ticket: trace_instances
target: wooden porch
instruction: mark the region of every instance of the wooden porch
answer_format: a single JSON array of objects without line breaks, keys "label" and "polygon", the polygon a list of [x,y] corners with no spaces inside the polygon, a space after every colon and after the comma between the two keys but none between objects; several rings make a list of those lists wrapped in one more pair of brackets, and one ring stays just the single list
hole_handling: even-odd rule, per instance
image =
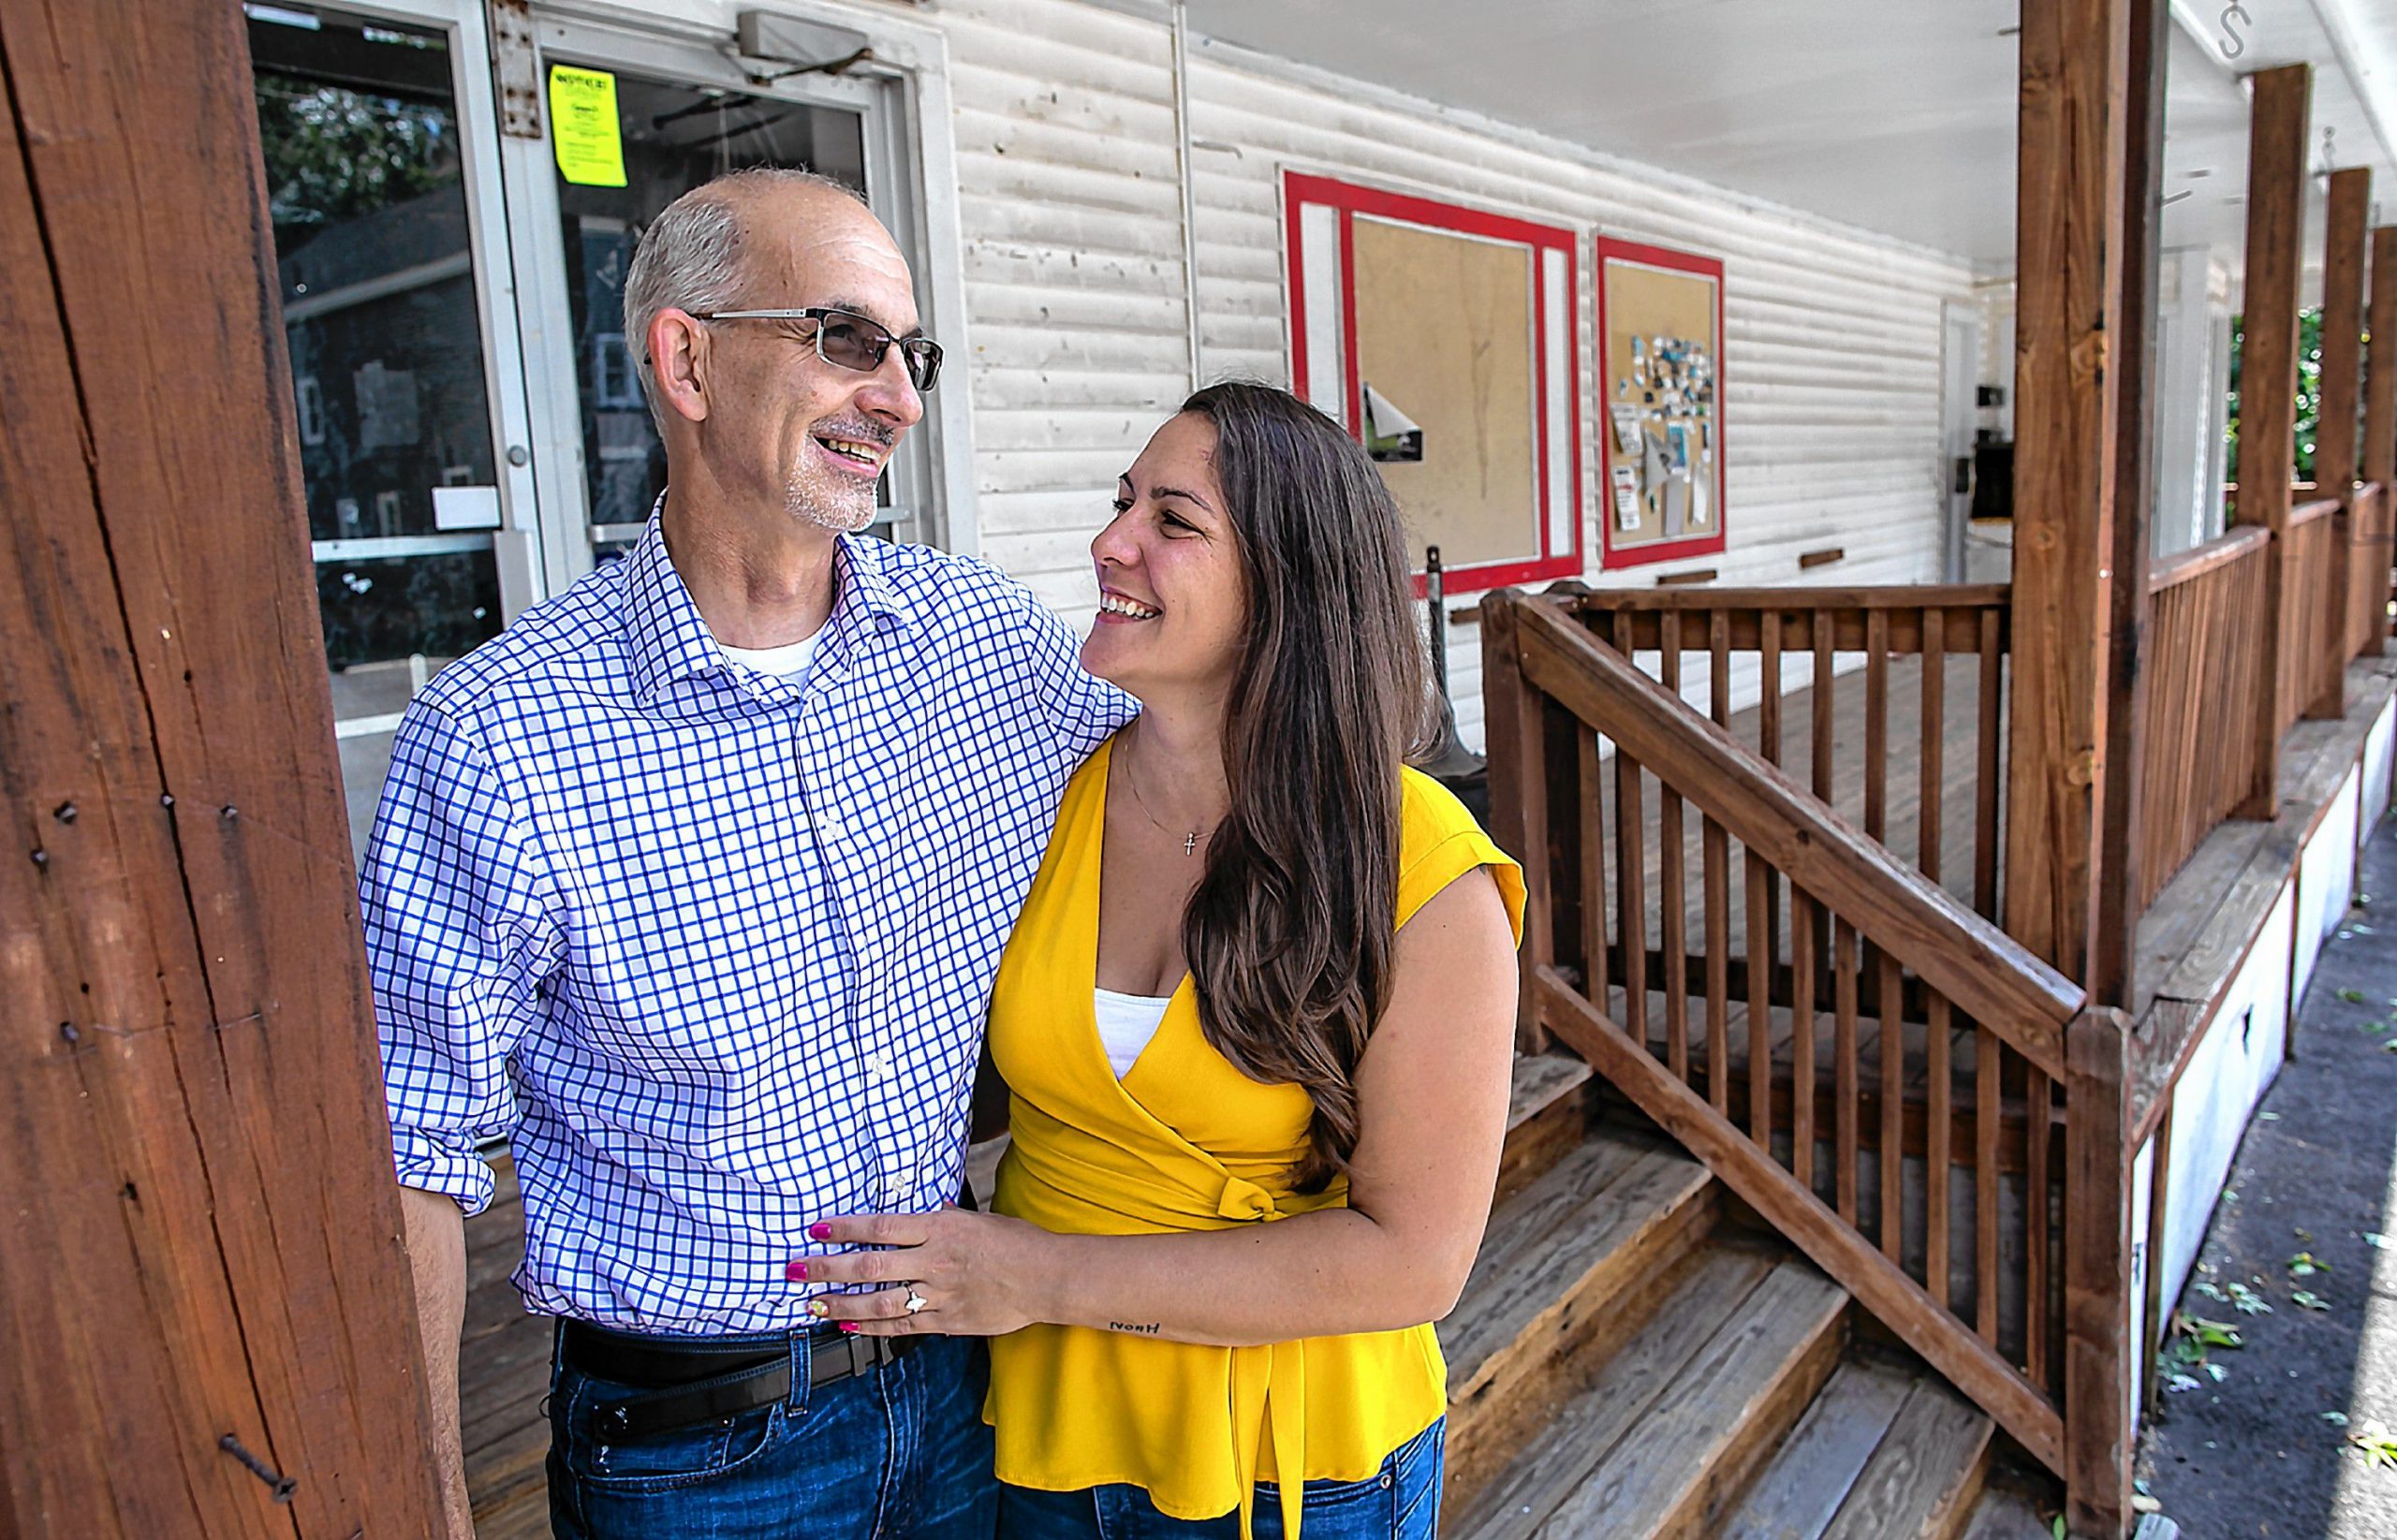
[{"label": "wooden porch", "polygon": [[[1921,653],[1887,655],[1879,674],[1855,658],[1824,690],[1810,684],[1724,717],[1731,741],[1760,755],[1777,732],[1781,762],[1810,777],[1823,764],[1828,804],[1857,829],[1881,828],[1887,847],[1915,856],[1959,904],[1985,912],[1994,895],[1978,858],[2003,835],[1982,789],[2005,765],[1983,686],[1993,675],[2001,704],[2005,678],[1974,651],[1927,664]],[[1934,1054],[1919,1000],[1893,1057],[1905,1075],[1899,1107],[1904,1268],[1919,1272],[1929,1264],[1934,1064],[1956,1066],[1944,1118],[1952,1170],[1944,1198],[1948,1298],[1991,1340],[2021,1352],[2030,1328],[2022,1197],[2031,1165],[2062,1168],[2062,1108],[2050,1107],[2044,1152],[2033,1156],[2022,1077],[2000,1077],[1984,1121],[1975,1028],[1951,1019],[1944,1052]],[[2168,1015],[2182,1036],[2219,995],[2285,881],[2299,841],[2353,766],[2362,736],[2397,687],[2397,658],[2374,651],[2347,667],[2342,715],[2293,723],[2280,745],[2281,812],[2273,821],[2226,821],[2207,832],[2140,919],[2137,1016]],[[511,1169],[503,1159],[495,1203],[467,1225],[469,1297],[461,1378],[468,1479],[482,1540],[538,1540],[549,1533],[544,1470],[550,1322],[525,1313],[509,1278],[522,1248],[522,1216]],[[1679,894],[1682,932],[1700,945],[1676,997],[1660,964],[1673,944],[1654,946],[1642,994],[1650,1051],[1670,1063],[1670,1023],[1680,1012],[1691,1089],[1711,1102],[1719,1044],[1725,1103],[1743,1105],[1753,1089],[1755,1044],[1743,961],[1749,953],[1746,884],[1729,884],[1722,918],[1728,987],[1718,1037],[1708,1017],[1704,819],[1682,810],[1683,863],[1667,865],[1669,798],[1654,771],[1642,769],[1639,799],[1642,935],[1663,938],[1668,872],[1698,868]],[[1549,1053],[1522,1061],[1506,1197],[1583,1139],[1596,1111],[1587,1065]],[[1875,1068],[1884,1062],[1877,998],[1860,977],[1854,1019],[1853,1208],[1870,1221],[1882,1211],[1875,1140],[1887,1116]],[[1771,1002],[1764,1034],[1775,1159],[1793,1166],[1799,1016],[1793,1000]],[[1492,1327],[1467,1309],[1443,1331],[1465,1405],[1482,1392],[1475,1371]],[[1516,1292],[1540,1288],[1502,1209],[1482,1269],[1492,1279],[1519,1270]],[[1885,1357],[1849,1371],[1832,1408],[1889,1401],[1888,1376],[1906,1377]],[[1818,981],[1815,1060],[1827,1061],[1842,1034],[1836,977]],[[1836,1208],[1843,1176],[1831,1132],[1817,1136],[1810,1187]],[[1841,1125],[1839,1088],[1816,1086],[1809,1126],[1833,1132]],[[1983,1151],[2002,1180],[1985,1220],[1972,1172]],[[1601,1008],[1617,1022],[1635,1018],[1619,963]],[[1621,872],[1615,819],[1602,817],[1605,872]],[[1599,796],[1613,806],[1618,784],[1609,756]],[[1712,653],[1687,670],[1693,691],[1712,667]],[[1887,741],[1877,776],[1865,745]],[[1470,1474],[1477,1435],[1459,1435]],[[1979,1280],[1993,1280],[1985,1317]]]}]

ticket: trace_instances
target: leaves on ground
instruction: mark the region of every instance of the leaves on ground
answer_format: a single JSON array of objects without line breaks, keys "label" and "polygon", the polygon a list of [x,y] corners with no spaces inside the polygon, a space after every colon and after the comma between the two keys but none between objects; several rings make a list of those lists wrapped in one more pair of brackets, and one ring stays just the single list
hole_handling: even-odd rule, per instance
[{"label": "leaves on ground", "polygon": [[2368,1420],[2360,1428],[2348,1434],[2347,1442],[2361,1451],[2368,1465],[2397,1470],[2397,1434],[2375,1420]]},{"label": "leaves on ground", "polygon": [[2320,1312],[2328,1312],[2331,1308],[2329,1303],[2311,1291],[2299,1289],[2292,1291],[2291,1297],[2292,1302],[2306,1310]]},{"label": "leaves on ground", "polygon": [[2328,1263],[2317,1258],[2309,1251],[2301,1251],[2290,1257],[2286,1265],[2292,1278],[2304,1278],[2319,1273],[2326,1273],[2331,1269]]},{"label": "leaves on ground", "polygon": [[2332,1426],[2343,1428],[2348,1426],[2350,1418],[2344,1411],[2331,1410],[2318,1414],[2322,1419]]},{"label": "leaves on ground", "polygon": [[2206,1350],[2216,1347],[2234,1350],[2243,1347],[2243,1341],[2236,1327],[2228,1324],[2192,1315],[2184,1312],[2176,1312],[2173,1322],[2177,1350],[2184,1343],[2193,1345],[2197,1351],[2184,1361],[2203,1363]]},{"label": "leaves on ground", "polygon": [[2361,1238],[2366,1245],[2376,1249],[2397,1251],[2397,1238],[2393,1238],[2378,1232],[2366,1231],[2361,1233]]},{"label": "leaves on ground", "polygon": [[2339,999],[2349,1004],[2360,1005],[2365,1003],[2366,996],[2360,990],[2350,988],[2341,988],[2336,992]]},{"label": "leaves on ground", "polygon": [[2228,1300],[2242,1313],[2250,1315],[2270,1314],[2273,1313],[2272,1305],[2254,1290],[2242,1283],[2234,1283],[2229,1286]]}]

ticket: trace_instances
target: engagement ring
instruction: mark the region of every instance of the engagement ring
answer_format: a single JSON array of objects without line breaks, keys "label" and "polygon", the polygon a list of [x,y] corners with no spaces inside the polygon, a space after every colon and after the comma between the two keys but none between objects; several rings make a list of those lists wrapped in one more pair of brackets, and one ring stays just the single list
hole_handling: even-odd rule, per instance
[{"label": "engagement ring", "polygon": [[911,1287],[904,1302],[905,1311],[912,1315],[925,1308],[929,1301]]}]

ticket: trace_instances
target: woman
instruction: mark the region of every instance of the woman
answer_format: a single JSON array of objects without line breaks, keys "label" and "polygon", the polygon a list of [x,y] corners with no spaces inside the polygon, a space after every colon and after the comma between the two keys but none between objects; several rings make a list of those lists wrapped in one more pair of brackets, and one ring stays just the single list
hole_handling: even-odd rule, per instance
[{"label": "woman", "polygon": [[1431,1326],[1458,1299],[1487,1218],[1507,1105],[1521,874],[1447,791],[1402,764],[1427,714],[1398,512],[1362,449],[1333,422],[1283,391],[1238,383],[1198,391],[1123,477],[1113,520],[1093,543],[1102,603],[1083,665],[1140,698],[1144,711],[1078,772],[1001,967],[991,1009],[990,1053],[1011,1091],[1013,1144],[1000,1168],[993,1210],[827,1222],[815,1238],[898,1248],[794,1263],[809,1280],[899,1285],[817,1300],[816,1309],[865,1333],[990,1333],[1002,1533],[1024,1537],[1251,1533],[1336,1539],[1434,1534],[1441,1470],[1445,1372]]}]

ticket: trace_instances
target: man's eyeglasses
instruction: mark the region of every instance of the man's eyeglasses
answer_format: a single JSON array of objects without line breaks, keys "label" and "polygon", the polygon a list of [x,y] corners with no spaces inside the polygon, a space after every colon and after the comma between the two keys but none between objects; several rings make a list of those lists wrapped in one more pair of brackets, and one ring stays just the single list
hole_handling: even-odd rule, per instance
[{"label": "man's eyeglasses", "polygon": [[941,345],[925,337],[898,338],[867,317],[828,306],[792,309],[757,309],[693,313],[697,319],[707,321],[741,319],[805,320],[816,322],[815,349],[821,359],[836,366],[867,374],[878,370],[889,348],[899,348],[908,375],[919,393],[930,393],[937,380],[943,357]]}]

